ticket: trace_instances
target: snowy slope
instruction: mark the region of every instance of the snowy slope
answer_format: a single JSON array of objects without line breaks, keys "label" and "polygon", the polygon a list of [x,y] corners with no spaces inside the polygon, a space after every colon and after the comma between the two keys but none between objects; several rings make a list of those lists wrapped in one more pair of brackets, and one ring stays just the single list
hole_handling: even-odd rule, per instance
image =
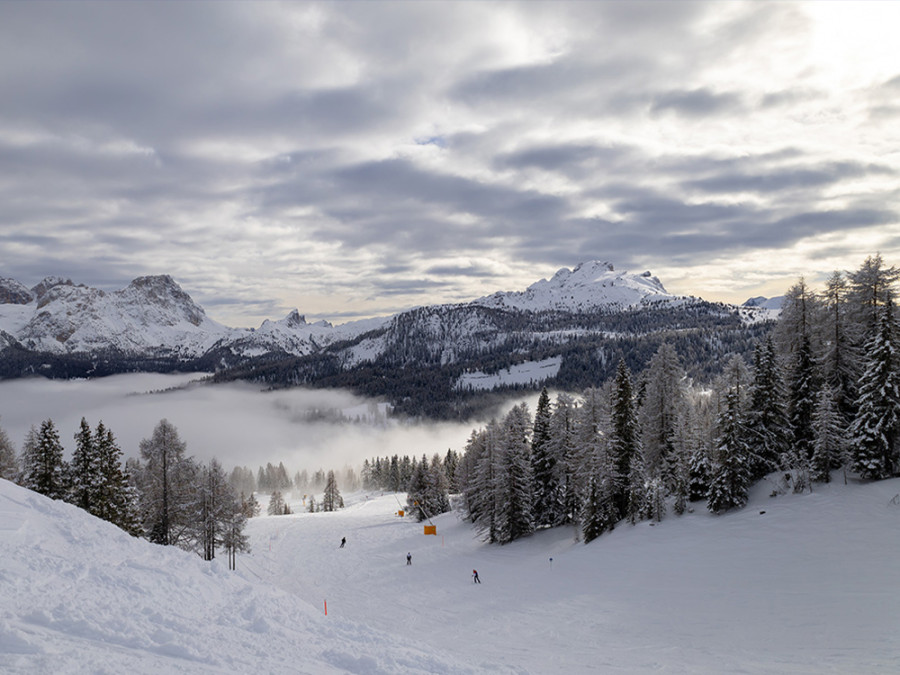
[{"label": "snowy slope", "polygon": [[411,638],[337,616],[328,616],[302,599],[245,574],[230,572],[220,562],[206,563],[193,554],[137,540],[67,504],[55,502],[0,479],[0,673],[40,673],[310,673],[465,673],[473,671],[456,659],[417,645]]},{"label": "snowy slope", "polygon": [[[295,498],[295,515],[252,519],[248,526],[254,552],[239,557],[237,574],[188,554],[132,539],[76,510],[0,481],[0,673],[152,673],[198,672],[333,673],[784,673],[894,673],[900,671],[900,540],[897,536],[900,508],[890,503],[900,490],[900,479],[872,484],[819,486],[813,494],[768,498],[765,484],[757,487],[747,509],[716,517],[702,510],[655,524],[623,525],[586,546],[573,540],[571,528],[547,531],[502,547],[483,544],[453,513],[434,518],[438,536],[424,536],[421,524],[397,517],[398,495],[347,495],[348,508],[334,513],[304,514]],[[482,585],[471,584],[471,569],[479,569]]]},{"label": "snowy slope", "polygon": [[[434,519],[438,536],[424,536],[422,525],[394,516],[399,504],[393,495],[377,496],[332,514],[311,514],[255,519],[248,526],[256,548],[238,564],[314,605],[328,601],[329,616],[346,616],[417,638],[420,645],[473,658],[481,672],[497,672],[499,662],[515,673],[892,673],[900,671],[900,565],[900,541],[897,536],[900,508],[888,505],[900,488],[900,479],[864,486],[823,485],[814,494],[767,498],[768,488],[760,484],[746,509],[716,518],[700,507],[693,513],[657,524],[622,525],[588,545],[573,541],[571,528],[547,531],[505,546],[484,545],[469,526],[449,513]],[[484,581],[479,587],[471,582],[473,567]],[[406,551],[412,552],[413,566],[405,566]],[[338,549],[340,537],[347,536],[347,548]]]}]

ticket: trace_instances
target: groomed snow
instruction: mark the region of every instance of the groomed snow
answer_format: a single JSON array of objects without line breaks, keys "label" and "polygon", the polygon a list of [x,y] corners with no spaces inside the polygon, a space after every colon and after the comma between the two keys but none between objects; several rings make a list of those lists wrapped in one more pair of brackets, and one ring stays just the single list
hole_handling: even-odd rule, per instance
[{"label": "groomed snow", "polygon": [[[900,479],[865,485],[819,485],[813,494],[770,497],[765,483],[756,488],[746,509],[716,517],[702,510],[656,524],[623,525],[588,545],[574,541],[571,528],[547,531],[502,547],[483,544],[453,513],[434,518],[437,536],[424,536],[422,524],[395,515],[403,495],[347,495],[348,507],[340,512],[256,518],[248,526],[254,553],[239,557],[237,574],[188,554],[135,540],[65,504],[50,501],[0,480],[0,671],[14,673],[255,672],[282,673],[900,673],[900,507],[890,503],[900,491]],[[472,584],[472,568],[479,570],[483,584]]]}]

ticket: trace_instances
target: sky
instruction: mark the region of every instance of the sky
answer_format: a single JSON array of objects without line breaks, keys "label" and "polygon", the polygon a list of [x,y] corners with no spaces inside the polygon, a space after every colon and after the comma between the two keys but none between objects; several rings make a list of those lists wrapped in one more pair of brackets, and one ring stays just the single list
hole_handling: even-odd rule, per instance
[{"label": "sky", "polygon": [[428,304],[466,301],[500,290],[518,290],[584,260],[601,260],[634,272],[652,271],[671,292],[733,302],[781,294],[802,275],[814,286],[835,270],[857,269],[867,256],[880,252],[888,265],[900,263],[900,52],[895,33],[900,21],[900,2],[165,2],[0,2],[0,275],[33,286],[50,274],[106,290],[118,290],[140,275],[169,273],[214,319],[235,327],[254,326],[296,308],[310,320],[348,321]]}]

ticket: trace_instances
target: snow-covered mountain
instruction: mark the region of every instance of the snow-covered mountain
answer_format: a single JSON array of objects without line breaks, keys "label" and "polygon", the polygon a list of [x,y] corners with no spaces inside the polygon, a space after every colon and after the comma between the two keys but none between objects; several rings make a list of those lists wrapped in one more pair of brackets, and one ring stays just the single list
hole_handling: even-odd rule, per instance
[{"label": "snow-covered mountain", "polygon": [[669,294],[659,280],[648,271],[641,274],[618,271],[608,262],[591,261],[577,265],[574,269],[562,268],[549,280],[542,279],[521,292],[499,292],[472,302],[481,306],[529,311],[562,310],[572,312],[586,312],[615,307],[626,308],[661,300],[673,300],[677,297]]},{"label": "snow-covered mountain", "polygon": [[[280,320],[267,320],[257,329],[232,328],[213,321],[169,275],[140,277],[120,291],[106,292],[52,276],[30,289],[15,280],[0,278],[0,378],[41,373],[51,377],[85,377],[125,372],[186,370],[216,372],[219,378],[253,379],[273,385],[306,385],[348,387],[366,395],[388,396],[394,404],[417,406],[434,399],[434,415],[452,414],[443,403],[472,384],[463,373],[480,373],[476,390],[498,380],[491,376],[499,371],[534,372],[560,386],[579,388],[603,382],[619,358],[626,358],[632,368],[640,369],[663,339],[679,342],[690,361],[684,364],[693,376],[705,376],[724,353],[749,353],[753,342],[768,326],[773,314],[758,307],[740,307],[671,295],[651,273],[633,274],[616,270],[608,263],[594,261],[559,270],[550,280],[542,279],[523,291],[499,292],[466,303],[424,306],[390,316],[332,326],[326,322],[308,323],[296,309]],[[553,368],[531,367],[551,360]]]},{"label": "snow-covered mountain", "polygon": [[[301,356],[315,352],[338,340],[347,340],[387,324],[392,317],[333,326],[326,322],[307,323],[296,309],[281,320],[265,320],[258,329],[230,328],[214,320],[168,275],[138,277],[122,290],[107,292],[58,277],[47,277],[30,290],[14,279],[0,278],[0,336],[0,348],[15,339],[25,350],[61,354],[115,351],[127,355],[197,359],[212,351],[226,350],[236,357],[249,358],[272,353]],[[588,262],[571,269],[562,268],[549,280],[543,279],[521,292],[499,292],[458,306],[535,312],[548,311],[588,312],[603,308],[626,308],[651,301],[675,299],[649,271],[639,275],[615,271],[610,263]]]},{"label": "snow-covered mountain", "polygon": [[[203,309],[168,275],[138,277],[123,289],[109,293],[57,277],[48,277],[30,290],[16,280],[0,279],[0,349],[16,340],[25,350],[55,354],[112,352],[139,357],[169,357],[179,359],[197,359],[212,351],[226,348],[238,356],[251,357],[274,352],[295,355],[307,354],[336,339],[355,334],[354,328],[337,330],[326,322],[309,323],[295,310],[280,321],[265,320],[258,330],[228,327],[208,317]],[[372,325],[363,323],[357,330],[362,330]]]}]

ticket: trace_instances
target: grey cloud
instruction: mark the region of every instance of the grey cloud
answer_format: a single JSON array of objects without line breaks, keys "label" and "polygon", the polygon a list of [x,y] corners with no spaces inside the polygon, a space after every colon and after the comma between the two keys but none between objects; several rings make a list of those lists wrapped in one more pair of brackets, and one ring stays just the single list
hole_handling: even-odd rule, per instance
[{"label": "grey cloud", "polygon": [[819,168],[791,167],[770,170],[763,173],[721,173],[684,183],[685,187],[711,193],[733,193],[748,192],[767,193],[801,189],[819,188],[835,184],[841,181],[876,174],[891,174],[895,172],[888,167],[869,164],[865,165],[853,162],[833,162]]},{"label": "grey cloud", "polygon": [[744,104],[741,96],[733,92],[718,92],[705,88],[690,90],[673,90],[655,95],[650,108],[651,113],[661,113],[670,111],[690,117],[702,117],[724,113],[732,113],[742,108]]}]

